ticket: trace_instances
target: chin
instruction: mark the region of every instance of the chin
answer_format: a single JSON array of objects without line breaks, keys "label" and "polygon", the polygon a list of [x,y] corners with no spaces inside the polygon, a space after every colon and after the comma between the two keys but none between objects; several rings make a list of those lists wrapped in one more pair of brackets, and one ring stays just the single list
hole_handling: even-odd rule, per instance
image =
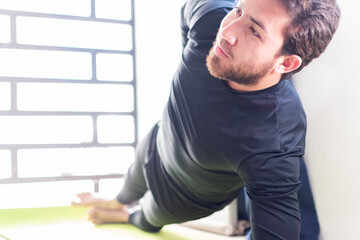
[{"label": "chin", "polygon": [[215,54],[213,51],[213,47],[210,51],[210,52],[206,59],[206,65],[208,70],[213,77],[222,79],[221,76],[221,75],[218,70],[221,69],[220,60]]}]

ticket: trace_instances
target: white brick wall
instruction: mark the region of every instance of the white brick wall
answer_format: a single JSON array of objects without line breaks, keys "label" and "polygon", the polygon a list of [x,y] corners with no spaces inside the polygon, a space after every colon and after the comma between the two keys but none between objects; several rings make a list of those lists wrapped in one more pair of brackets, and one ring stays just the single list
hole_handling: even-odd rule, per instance
[{"label": "white brick wall", "polygon": [[91,179],[86,175],[119,176],[125,173],[134,158],[134,147],[136,143],[135,63],[134,37],[132,0],[0,0],[0,7],[0,183],[36,181],[40,177],[59,177],[59,180],[66,180],[65,176],[75,177],[84,176],[78,179]]}]

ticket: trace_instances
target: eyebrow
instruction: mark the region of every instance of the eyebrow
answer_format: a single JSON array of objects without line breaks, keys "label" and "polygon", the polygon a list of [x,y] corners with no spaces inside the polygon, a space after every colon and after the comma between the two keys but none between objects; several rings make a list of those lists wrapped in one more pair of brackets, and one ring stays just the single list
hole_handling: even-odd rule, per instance
[{"label": "eyebrow", "polygon": [[251,16],[249,16],[249,19],[254,23],[264,30],[266,33],[267,31],[263,23],[258,20],[257,20]]}]

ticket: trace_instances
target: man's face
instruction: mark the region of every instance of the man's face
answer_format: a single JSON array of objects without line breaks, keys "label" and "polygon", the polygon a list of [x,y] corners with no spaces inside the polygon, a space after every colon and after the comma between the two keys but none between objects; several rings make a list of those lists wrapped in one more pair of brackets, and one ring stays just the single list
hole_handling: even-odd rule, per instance
[{"label": "man's face", "polygon": [[277,63],[277,55],[283,44],[285,27],[290,22],[290,18],[287,14],[285,8],[279,0],[245,0],[225,16],[221,23],[220,28],[213,46],[207,58],[207,65],[210,72],[213,76],[225,80],[234,81],[240,84],[249,86],[257,84],[259,80],[271,73]]}]

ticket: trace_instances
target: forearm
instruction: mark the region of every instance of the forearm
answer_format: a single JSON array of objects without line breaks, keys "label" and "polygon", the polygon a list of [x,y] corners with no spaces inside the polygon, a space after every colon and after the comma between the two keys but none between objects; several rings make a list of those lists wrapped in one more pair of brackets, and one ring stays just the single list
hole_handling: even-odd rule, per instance
[{"label": "forearm", "polygon": [[252,236],[254,240],[295,240],[299,239],[300,233],[300,217],[298,201],[297,202],[296,193],[290,195],[285,197],[281,196],[273,198],[262,198],[257,196],[250,200],[250,209]]},{"label": "forearm", "polygon": [[299,239],[300,231],[300,217],[299,204],[297,196],[297,192],[301,185],[299,178],[299,158],[295,156],[272,158],[271,159],[258,156],[259,158],[250,160],[240,167],[240,172],[245,182],[247,196],[249,197],[249,203],[250,219],[253,236],[253,240],[295,240]]}]

